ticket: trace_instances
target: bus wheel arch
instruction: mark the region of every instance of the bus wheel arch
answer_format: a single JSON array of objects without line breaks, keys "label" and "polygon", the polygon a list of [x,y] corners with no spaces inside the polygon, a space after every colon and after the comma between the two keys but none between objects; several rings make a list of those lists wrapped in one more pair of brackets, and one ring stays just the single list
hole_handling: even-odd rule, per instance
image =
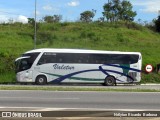
[{"label": "bus wheel arch", "polygon": [[110,75],[111,76],[107,76],[104,81],[104,85],[107,86],[112,86],[116,85],[116,78],[115,77]]},{"label": "bus wheel arch", "polygon": [[43,85],[47,84],[47,77],[44,75],[38,75],[36,78],[35,83],[39,85]]}]

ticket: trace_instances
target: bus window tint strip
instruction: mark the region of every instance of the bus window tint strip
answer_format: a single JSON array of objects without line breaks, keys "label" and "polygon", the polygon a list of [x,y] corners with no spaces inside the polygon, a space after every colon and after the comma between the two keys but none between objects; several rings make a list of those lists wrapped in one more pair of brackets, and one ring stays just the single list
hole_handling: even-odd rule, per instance
[{"label": "bus window tint strip", "polygon": [[54,53],[44,52],[38,63],[38,65],[50,63],[70,63],[77,64],[75,63],[88,64],[133,64],[138,62],[139,56],[138,54],[95,54],[79,53]]}]

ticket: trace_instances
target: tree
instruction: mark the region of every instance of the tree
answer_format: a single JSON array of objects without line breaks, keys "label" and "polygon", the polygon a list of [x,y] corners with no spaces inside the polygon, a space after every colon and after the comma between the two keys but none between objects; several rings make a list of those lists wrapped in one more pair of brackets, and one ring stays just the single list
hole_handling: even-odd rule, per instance
[{"label": "tree", "polygon": [[9,24],[13,24],[14,22],[15,21],[11,18],[9,19],[8,20]]},{"label": "tree", "polygon": [[155,22],[155,27],[157,32],[160,32],[160,15],[159,15],[157,20],[153,21]]},{"label": "tree", "polygon": [[114,19],[112,20],[117,21],[118,21],[120,17],[120,13],[121,9],[122,9],[120,0],[112,0],[113,4],[112,8],[113,14]]},{"label": "tree", "polygon": [[113,6],[112,8],[112,3],[110,2],[108,3],[103,6],[104,12],[102,12],[103,16],[106,17],[107,21],[112,21],[112,16],[113,16],[112,12]]},{"label": "tree", "polygon": [[132,11],[132,7],[133,8],[131,3],[129,1],[125,0],[121,1],[122,0],[111,0],[111,1],[103,5],[105,6],[103,6],[104,12],[102,12],[103,16],[106,17],[107,21],[109,21],[113,22],[121,20],[128,21],[133,21],[135,16],[136,16],[136,12]]},{"label": "tree", "polygon": [[53,22],[60,22],[62,19],[62,15],[53,15]]},{"label": "tree", "polygon": [[82,22],[91,22],[93,17],[95,16],[95,12],[91,11],[85,11],[81,13],[80,16],[81,16],[80,19]]},{"label": "tree", "polygon": [[99,19],[98,17],[98,22],[104,22],[105,17],[104,19],[104,17],[100,17]]},{"label": "tree", "polygon": [[46,22],[48,23],[52,23],[61,22],[59,21],[63,18],[62,17],[61,15],[54,15],[52,16],[46,16],[42,19]]},{"label": "tree", "polygon": [[120,12],[121,19],[125,21],[133,21],[135,16],[138,14],[134,11],[132,11],[132,7],[133,8],[131,3],[129,1],[125,0],[123,0],[121,4],[122,6],[122,8]]},{"label": "tree", "polygon": [[33,18],[28,18],[28,23],[32,25],[33,27],[35,24],[35,19]]}]

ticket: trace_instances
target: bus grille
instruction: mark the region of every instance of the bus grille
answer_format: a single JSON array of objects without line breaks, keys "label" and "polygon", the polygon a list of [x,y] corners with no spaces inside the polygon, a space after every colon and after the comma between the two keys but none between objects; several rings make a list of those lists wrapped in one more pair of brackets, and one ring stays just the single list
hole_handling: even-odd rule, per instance
[{"label": "bus grille", "polygon": [[136,76],[137,78],[137,72],[129,72],[129,74],[128,75],[133,78],[134,79],[132,79],[128,77],[127,76],[127,81],[130,82],[137,81]]}]

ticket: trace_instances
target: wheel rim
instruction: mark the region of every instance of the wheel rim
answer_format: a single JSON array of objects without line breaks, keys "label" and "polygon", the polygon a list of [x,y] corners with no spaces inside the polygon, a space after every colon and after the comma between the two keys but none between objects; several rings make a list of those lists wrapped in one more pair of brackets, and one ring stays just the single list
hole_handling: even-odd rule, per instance
[{"label": "wheel rim", "polygon": [[109,79],[108,82],[110,84],[114,83],[113,82],[113,79]]},{"label": "wheel rim", "polygon": [[106,84],[110,86],[110,85],[114,85],[115,81],[116,80],[112,77],[108,77],[107,79],[106,77]]},{"label": "wheel rim", "polygon": [[44,78],[40,78],[39,81],[39,83],[43,83],[44,82]]}]

